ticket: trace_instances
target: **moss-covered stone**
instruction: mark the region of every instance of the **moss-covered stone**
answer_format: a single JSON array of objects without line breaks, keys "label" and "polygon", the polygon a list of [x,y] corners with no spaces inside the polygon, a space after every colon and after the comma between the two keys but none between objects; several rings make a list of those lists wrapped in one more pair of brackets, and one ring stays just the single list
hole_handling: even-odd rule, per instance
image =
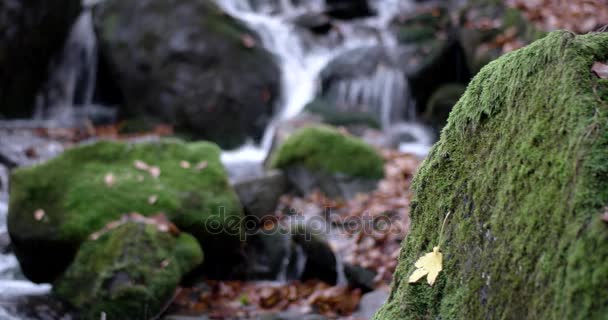
[{"label": "moss-covered stone", "polygon": [[61,298],[69,302],[81,312],[81,319],[100,320],[101,313],[105,312],[108,319],[149,319],[159,314],[173,295],[182,277],[203,262],[203,253],[195,238],[182,232],[179,236],[159,231],[156,225],[133,222],[128,222],[108,231],[97,239],[85,241],[79,250],[74,261],[55,285],[54,292]]},{"label": "moss-covered stone", "polygon": [[[163,212],[181,229],[192,234],[202,243],[210,262],[219,263],[213,258],[215,250],[227,255],[228,248],[237,249],[240,229],[236,223],[243,213],[235,192],[230,186],[224,169],[219,159],[220,150],[216,145],[204,142],[187,144],[174,140],[162,140],[158,142],[135,144],[105,141],[72,149],[45,164],[15,170],[12,174],[8,226],[17,256],[24,272],[32,280],[38,282],[52,281],[68,265],[81,242],[93,232],[126,213],[137,212],[147,216]],[[156,179],[150,172],[136,168],[137,159],[150,166],[158,167],[160,174]],[[40,209],[44,210],[44,217],[33,214]],[[222,236],[223,241],[209,241]],[[184,168],[182,162],[189,164],[189,168]]]},{"label": "moss-covered stone", "polygon": [[304,110],[310,113],[320,115],[325,123],[336,126],[362,126],[379,129],[381,125],[377,115],[372,114],[359,111],[347,110],[339,110],[337,106],[322,98],[317,98],[305,106]]},{"label": "moss-covered stone", "polygon": [[342,133],[330,127],[320,126],[313,126],[302,129],[291,136],[275,151],[270,166],[277,168],[283,168],[301,166],[312,170],[323,171],[329,173],[339,173],[355,177],[376,179],[384,176],[383,166],[384,162],[376,150],[359,139]]},{"label": "moss-covered stone", "polygon": [[[412,204],[412,231],[404,243],[389,300],[376,315],[375,319],[601,319],[608,313],[605,298],[608,294],[608,225],[600,219],[608,200],[608,83],[589,73],[594,61],[608,61],[608,32],[577,36],[564,32],[555,32],[525,48],[505,55],[482,69],[452,112],[442,135],[417,175],[414,182],[415,198]],[[437,243],[442,220],[447,212],[452,212],[445,230],[442,248],[444,259],[443,270],[433,288],[424,283],[410,284],[406,281],[414,269],[414,262]]]}]

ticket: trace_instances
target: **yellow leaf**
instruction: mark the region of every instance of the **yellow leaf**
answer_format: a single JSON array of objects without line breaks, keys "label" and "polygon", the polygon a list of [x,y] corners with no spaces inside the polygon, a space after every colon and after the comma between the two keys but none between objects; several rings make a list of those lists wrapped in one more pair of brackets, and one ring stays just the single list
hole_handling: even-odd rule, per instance
[{"label": "yellow leaf", "polygon": [[434,247],[432,252],[428,253],[419,259],[415,264],[416,270],[412,274],[409,279],[409,283],[415,283],[426,275],[428,284],[432,286],[439,274],[442,269],[442,254],[439,247]]}]

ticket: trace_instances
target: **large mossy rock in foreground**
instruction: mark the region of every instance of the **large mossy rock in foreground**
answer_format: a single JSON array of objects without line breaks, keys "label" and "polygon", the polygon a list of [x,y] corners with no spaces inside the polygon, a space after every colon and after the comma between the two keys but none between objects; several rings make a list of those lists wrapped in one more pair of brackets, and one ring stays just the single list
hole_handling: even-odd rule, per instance
[{"label": "large mossy rock in foreground", "polygon": [[384,161],[375,149],[358,138],[349,135],[327,126],[310,126],[297,131],[287,138],[271,156],[271,167],[286,169],[288,180],[302,193],[307,193],[316,187],[331,197],[342,197],[347,198],[353,196],[358,192],[370,191],[374,189],[378,180],[384,176]]},{"label": "large mossy rock in foreground", "polygon": [[88,236],[126,213],[135,212],[148,216],[163,213],[182,230],[195,236],[204,248],[210,266],[229,263],[231,250],[238,251],[240,247],[240,231],[238,223],[242,215],[242,209],[235,192],[230,186],[224,169],[219,159],[220,150],[216,145],[204,142],[188,144],[173,140],[162,140],[158,142],[133,144],[105,141],[69,150],[60,156],[41,165],[18,169],[12,172],[8,224],[8,228],[17,257],[26,276],[36,282],[51,282],[68,266],[78,247]]},{"label": "large mossy rock in foreground", "polygon": [[126,116],[146,121],[157,121],[173,124],[176,130],[187,135],[214,141],[225,147],[235,147],[243,143],[249,136],[261,136],[272,115],[275,98],[279,95],[280,71],[271,54],[263,48],[262,44],[245,25],[223,12],[210,0],[183,0],[178,3],[168,0],[140,0],[136,1],[108,0],[97,5],[94,16],[102,53],[107,58],[126,100]]},{"label": "large mossy rock in foreground", "polygon": [[[389,300],[376,315],[375,319],[600,319],[608,315],[608,224],[601,219],[608,201],[608,80],[597,78],[590,70],[595,61],[608,61],[608,32],[577,36],[564,32],[555,32],[525,48],[508,54],[486,66],[472,82],[452,113],[440,139],[415,178],[415,198],[412,205],[412,231],[404,243]],[[443,237],[443,270],[433,288],[424,282],[408,284],[417,259],[437,245],[441,224],[447,212],[451,212]]]},{"label": "large mossy rock in foreground", "polygon": [[83,243],[74,261],[55,285],[54,292],[60,297],[79,309],[82,313],[81,319],[101,320],[101,313],[105,312],[108,319],[150,319],[158,315],[173,296],[182,277],[202,262],[203,254],[196,240],[188,234],[183,233],[178,236],[160,230],[157,225],[138,222],[127,222],[112,229],[107,230],[97,239],[92,239]]}]

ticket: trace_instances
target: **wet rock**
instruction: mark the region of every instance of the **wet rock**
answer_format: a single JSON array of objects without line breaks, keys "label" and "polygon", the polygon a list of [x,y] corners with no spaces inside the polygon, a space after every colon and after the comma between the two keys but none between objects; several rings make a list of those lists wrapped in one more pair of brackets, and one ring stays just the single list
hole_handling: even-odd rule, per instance
[{"label": "wet rock", "polygon": [[437,128],[443,128],[447,122],[448,116],[466,89],[465,85],[459,84],[448,84],[442,86],[436,90],[430,98],[427,105],[424,117],[427,122],[432,124]]},{"label": "wet rock", "polygon": [[371,319],[374,315],[387,300],[389,296],[389,292],[387,290],[380,289],[367,293],[362,296],[360,301],[358,310],[353,316],[354,318],[361,319]]},{"label": "wet rock", "polygon": [[470,73],[464,61],[465,55],[457,39],[455,28],[450,19],[449,11],[444,4],[435,3],[418,7],[415,12],[399,16],[391,23],[391,28],[396,34],[402,48],[401,57],[402,64],[411,85],[411,91],[418,108],[418,113],[425,113],[425,108],[432,93],[440,86],[447,83],[467,83],[470,79]]},{"label": "wet rock", "polygon": [[274,215],[276,206],[280,197],[288,192],[288,186],[285,174],[279,170],[273,170],[265,173],[263,177],[245,180],[236,182],[233,186],[238,195],[242,205],[246,214],[261,219],[267,216]]},{"label": "wet rock", "polygon": [[373,128],[378,129],[381,127],[380,120],[377,115],[364,112],[359,112],[351,110],[342,110],[335,104],[321,98],[317,98],[305,106],[304,110],[307,112],[320,115],[323,119],[323,122],[335,126],[343,126],[350,130],[349,132],[362,130],[359,128]]},{"label": "wet rock", "polygon": [[291,184],[304,195],[314,188],[318,188],[332,196],[340,196],[348,199],[358,192],[373,190],[378,180],[384,176],[383,161],[375,149],[356,138],[340,132],[329,127],[317,126],[302,129],[291,136],[275,151],[272,157],[271,166],[284,169]]},{"label": "wet rock", "polygon": [[[377,320],[434,318],[467,319],[511,317],[524,318],[532,314],[537,318],[601,318],[608,313],[608,305],[596,297],[606,295],[608,266],[607,225],[602,218],[608,198],[608,82],[593,75],[589,70],[595,62],[608,60],[608,33],[594,33],[578,36],[568,32],[554,32],[526,47],[501,57],[482,69],[473,80],[451,114],[439,140],[413,180],[412,228],[404,241],[392,291],[387,302],[376,315]],[[439,242],[441,223],[447,212],[451,214],[445,226],[441,248],[443,255],[443,270],[432,287],[424,282],[409,284],[408,279],[415,268],[414,262]]]},{"label": "wet rock", "polygon": [[[57,156],[63,152],[64,148],[62,144],[53,140],[38,136],[34,129],[5,126],[0,126],[0,163],[9,168],[24,166],[29,166],[34,164],[43,162]],[[0,189],[3,187],[0,181]]]},{"label": "wet rock", "polygon": [[302,281],[314,279],[324,281],[330,284],[336,284],[338,280],[338,266],[336,257],[333,251],[319,230],[315,230],[313,226],[300,225],[291,225],[292,237],[293,241],[301,247],[306,258],[304,270],[301,276]]},{"label": "wet rock", "polygon": [[329,197],[334,198],[350,199],[361,193],[371,192],[377,188],[378,179],[369,179],[350,176],[338,173],[332,174],[325,172],[310,169],[298,166],[285,168],[287,178],[290,183],[300,195],[306,195],[315,190],[319,190]]},{"label": "wet rock", "polygon": [[70,264],[78,247],[90,234],[126,213],[135,212],[148,216],[164,212],[170,220],[182,230],[193,234],[202,244],[207,258],[204,270],[208,276],[218,276],[229,271],[240,250],[242,208],[237,196],[229,183],[224,169],[220,161],[220,150],[216,145],[205,142],[186,144],[179,140],[166,140],[134,144],[106,141],[102,141],[68,150],[60,156],[40,165],[12,170],[11,176],[11,204],[8,217],[8,227],[15,252],[25,275],[34,282],[51,282]]},{"label": "wet rock", "polygon": [[0,58],[0,118],[6,117],[15,118],[27,118],[33,115],[35,104],[36,94],[46,79],[49,66],[55,55],[60,51],[72,25],[80,12],[81,0],[36,1],[4,0],[0,4]]},{"label": "wet rock", "polygon": [[177,131],[191,137],[208,139],[227,147],[235,147],[243,143],[248,136],[260,137],[271,116],[280,85],[280,72],[272,56],[262,46],[259,39],[241,23],[224,13],[211,1],[183,0],[179,5],[167,0],[124,1],[110,0],[100,3],[95,12],[96,29],[99,35],[102,54],[106,57],[126,100],[124,116],[128,118],[137,118],[147,122],[162,122],[174,125]]},{"label": "wet rock", "polygon": [[362,289],[363,294],[374,290],[375,286],[374,280],[376,276],[376,273],[372,271],[362,267],[353,264],[345,263],[344,266],[344,273],[350,287]]},{"label": "wet rock", "polygon": [[293,20],[295,24],[303,28],[311,31],[312,33],[321,35],[326,34],[334,27],[331,20],[327,15],[320,13],[306,13]]},{"label": "wet rock", "polygon": [[190,235],[181,233],[178,237],[168,232],[160,231],[156,225],[133,222],[128,222],[108,231],[97,239],[92,239],[84,242],[79,249],[74,261],[56,283],[53,290],[60,297],[69,302],[79,310],[83,319],[99,319],[104,312],[109,319],[146,319],[153,318],[161,313],[167,304],[171,300],[182,277],[201,263],[203,259],[203,254],[196,240]]},{"label": "wet rock", "polygon": [[326,4],[327,6],[327,13],[331,16],[340,19],[348,20],[349,19],[359,18],[371,15],[373,13],[367,1],[368,0],[327,0]]},{"label": "wet rock", "polygon": [[79,319],[73,309],[65,303],[50,294],[24,294],[5,297],[0,294],[0,299],[2,299],[2,303],[0,307],[0,318],[9,320],[18,319],[56,320],[66,320]]},{"label": "wet rock", "polygon": [[[294,245],[289,234],[279,232],[276,228],[271,230],[260,230],[247,237],[246,251],[247,275],[247,280],[280,280],[285,281],[289,279],[294,280],[298,279],[291,276],[288,277],[288,264],[291,258],[293,247]],[[294,272],[289,272],[292,276]]]}]

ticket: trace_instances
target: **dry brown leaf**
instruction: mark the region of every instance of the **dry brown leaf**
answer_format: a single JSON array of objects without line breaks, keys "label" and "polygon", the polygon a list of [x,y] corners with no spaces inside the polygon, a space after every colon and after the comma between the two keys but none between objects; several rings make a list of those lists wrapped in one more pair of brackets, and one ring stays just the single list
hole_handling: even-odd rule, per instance
[{"label": "dry brown leaf", "polygon": [[115,184],[115,176],[111,173],[107,173],[104,178],[104,183],[105,181],[106,186],[111,187]]},{"label": "dry brown leaf", "polygon": [[608,64],[603,63],[599,62],[595,62],[592,67],[591,70],[595,75],[602,79],[608,79]]},{"label": "dry brown leaf", "polygon": [[36,221],[41,221],[45,216],[45,211],[42,209],[37,209],[34,213],[34,217]]},{"label": "dry brown leaf", "polygon": [[189,169],[191,166],[190,162],[183,160],[180,162],[180,166],[185,169]]}]

